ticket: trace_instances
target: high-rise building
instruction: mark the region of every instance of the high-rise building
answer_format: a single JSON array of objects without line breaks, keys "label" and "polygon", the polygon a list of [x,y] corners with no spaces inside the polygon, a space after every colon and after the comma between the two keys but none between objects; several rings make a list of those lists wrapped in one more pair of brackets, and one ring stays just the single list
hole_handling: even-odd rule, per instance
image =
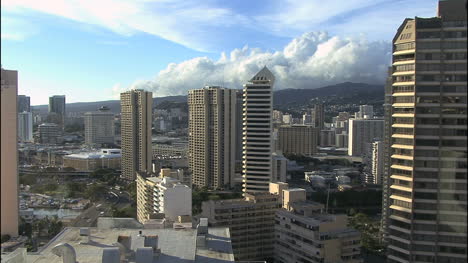
[{"label": "high-rise building", "polygon": [[269,184],[271,180],[272,166],[272,114],[273,96],[272,92],[275,79],[272,73],[265,67],[255,75],[250,81],[250,83],[244,85],[243,118],[243,169],[242,173],[243,177],[243,192],[267,192],[269,188]]},{"label": "high-rise building", "polygon": [[359,108],[359,112],[356,112],[355,117],[357,119],[368,118],[372,118],[374,117],[374,113],[373,106],[371,105],[360,105]]},{"label": "high-rise building", "polygon": [[22,95],[18,95],[18,103],[17,107],[18,109],[18,113],[25,112],[31,112],[30,103],[30,97],[28,96]]},{"label": "high-rise building", "polygon": [[393,39],[392,128],[391,163],[388,222],[387,250],[388,256],[387,262],[467,262],[467,256],[467,119],[467,23],[466,0],[452,0],[438,2],[438,17],[405,19]]},{"label": "high-rise building", "polygon": [[192,184],[198,187],[208,187],[213,189],[233,186],[233,179],[235,171],[236,137],[236,113],[237,91],[235,90],[212,86],[207,86],[202,89],[190,90],[188,94],[189,118],[189,167],[192,173]]},{"label": "high-rise building", "polygon": [[382,140],[383,136],[384,120],[375,118],[373,119],[350,119],[349,122],[348,148],[348,156],[360,156],[366,153],[367,148],[369,143],[376,140]]},{"label": "high-rise building", "polygon": [[107,107],[103,106],[98,111],[92,112],[86,112],[84,115],[85,137],[85,144],[91,145],[114,144],[115,136],[114,115]]},{"label": "high-rise building", "polygon": [[49,115],[49,120],[47,121],[55,123],[60,126],[62,130],[64,129],[65,121],[66,108],[66,104],[65,95],[54,95],[56,96],[49,97],[49,105],[48,109]]},{"label": "high-rise building", "polygon": [[312,125],[313,121],[312,115],[308,112],[307,112],[303,114],[302,120],[302,124],[305,125]]},{"label": "high-rise building", "polygon": [[18,119],[17,106],[18,76],[18,72],[13,70],[6,70],[2,68],[1,71],[1,207],[1,226],[0,231],[2,235],[18,236],[19,213],[18,188],[18,173],[17,130],[17,117]]},{"label": "high-rise building", "polygon": [[383,150],[384,145],[383,141],[375,141],[369,144],[370,152],[370,157],[371,161],[370,166],[370,175],[371,173],[373,179],[371,183],[381,185],[383,180],[384,155],[384,148]]},{"label": "high-rise building", "polygon": [[18,113],[18,138],[20,142],[33,142],[33,124],[32,113],[30,112],[25,112],[27,111]]},{"label": "high-rise building", "polygon": [[121,93],[121,140],[122,158],[121,162],[122,168],[122,178],[131,181],[136,180],[136,171],[141,171],[152,172],[152,143],[151,139],[152,107],[153,101],[152,96],[152,92],[137,89]]},{"label": "high-rise building", "polygon": [[62,142],[61,131],[60,126],[54,123],[44,123],[38,126],[39,142],[39,143],[46,144],[57,144]]},{"label": "high-rise building", "polygon": [[319,104],[315,104],[312,113],[312,120],[314,127],[319,128],[322,130],[324,127],[325,118],[324,113],[324,105],[320,103]]},{"label": "high-rise building", "polygon": [[317,153],[318,137],[319,129],[315,128],[311,125],[294,125],[290,126],[282,126],[278,128],[278,132],[277,149],[282,151],[285,154],[289,154],[310,156]]}]

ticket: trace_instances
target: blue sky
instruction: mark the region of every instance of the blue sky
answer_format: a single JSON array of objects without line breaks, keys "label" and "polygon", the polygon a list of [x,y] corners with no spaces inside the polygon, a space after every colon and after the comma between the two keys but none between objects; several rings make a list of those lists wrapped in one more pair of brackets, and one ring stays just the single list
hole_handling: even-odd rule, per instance
[{"label": "blue sky", "polygon": [[[251,1],[243,0],[221,1],[138,0],[128,1],[108,0],[92,1],[60,0],[37,1],[33,0],[2,0],[1,22],[1,61],[3,68],[19,70],[19,94],[29,95],[33,105],[46,104],[49,96],[58,94],[67,96],[67,102],[92,101],[115,99],[121,91],[133,87],[142,87],[153,91],[155,96],[185,94],[188,89],[207,84],[224,84],[230,87],[240,88],[254,71],[264,65],[271,67],[278,80],[278,88],[295,88],[314,87],[346,81],[379,82],[389,62],[390,40],[404,18],[417,16],[430,17],[435,15],[437,1],[420,0],[410,1],[387,0],[309,1]],[[365,71],[371,65],[375,65],[376,71]]]}]

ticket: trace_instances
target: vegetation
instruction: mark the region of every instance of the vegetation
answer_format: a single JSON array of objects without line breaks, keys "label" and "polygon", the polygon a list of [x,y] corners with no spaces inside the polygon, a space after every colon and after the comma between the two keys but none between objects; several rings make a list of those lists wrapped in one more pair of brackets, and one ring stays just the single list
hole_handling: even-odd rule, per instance
[{"label": "vegetation", "polygon": [[192,214],[194,215],[198,214],[202,212],[201,205],[202,207],[202,202],[210,200],[220,200],[233,199],[242,198],[242,193],[240,192],[226,193],[217,193],[209,192],[207,188],[205,187],[203,188],[197,189],[193,189],[192,192]]},{"label": "vegetation", "polygon": [[380,221],[372,221],[366,214],[362,213],[358,213],[353,215],[349,219],[349,225],[357,230],[361,232],[361,240],[363,248],[368,251],[372,253],[377,254],[382,253],[384,248],[379,241],[379,229]]},{"label": "vegetation", "polygon": [[19,183],[25,185],[31,185],[29,186],[36,184],[37,180],[37,176],[32,174],[24,175],[25,174],[20,174],[19,179]]},{"label": "vegetation", "polygon": [[68,198],[75,198],[82,197],[84,192],[85,192],[86,187],[87,187],[85,183],[71,182],[70,182],[66,184],[66,192],[65,197]]},{"label": "vegetation", "polygon": [[[381,206],[382,202],[382,192],[374,190],[367,190],[361,191],[350,190],[342,192],[331,192],[329,195],[329,209],[334,210],[332,209],[338,208],[338,211],[342,210],[346,211],[350,211],[350,208],[354,210],[358,210],[361,208],[375,207],[374,211],[380,211]],[[310,199],[321,203],[325,204],[327,200],[327,195],[326,191],[322,192],[312,192]]]},{"label": "vegetation", "polygon": [[136,218],[136,207],[134,206],[128,206],[120,209],[114,206],[113,205],[111,209],[112,213],[112,217],[131,218]]},{"label": "vegetation", "polygon": [[107,190],[105,186],[100,184],[93,184],[86,189],[85,194],[90,200],[95,201],[99,199],[106,191]]},{"label": "vegetation", "polygon": [[98,180],[99,181],[103,182],[110,186],[114,186],[117,183],[118,177],[115,170],[113,169],[108,168],[104,168],[102,169],[98,169],[90,173],[90,177]]},{"label": "vegetation", "polygon": [[78,132],[83,132],[84,130],[84,124],[74,123],[72,124],[66,125],[65,128],[65,132],[69,133]]}]

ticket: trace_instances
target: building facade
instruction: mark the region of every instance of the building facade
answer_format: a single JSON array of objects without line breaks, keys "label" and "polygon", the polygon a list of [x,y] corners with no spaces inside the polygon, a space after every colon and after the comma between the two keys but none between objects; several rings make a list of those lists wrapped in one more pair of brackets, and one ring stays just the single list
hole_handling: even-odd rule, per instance
[{"label": "building facade", "polygon": [[18,113],[25,112],[31,112],[30,101],[30,97],[28,96],[22,95],[18,95],[18,106],[17,104]]},{"label": "building facade", "polygon": [[9,235],[14,237],[18,236],[19,215],[18,180],[18,163],[17,140],[17,117],[18,119],[17,106],[18,76],[18,72],[13,70],[6,70],[1,67],[1,214],[1,227],[0,229],[1,235]]},{"label": "building facade", "polygon": [[237,91],[235,90],[212,86],[207,86],[202,89],[190,90],[188,95],[189,117],[189,167],[192,173],[192,184],[198,187],[208,187],[213,189],[220,188],[229,187],[233,185],[233,181],[236,156],[236,118]]},{"label": "building facade", "polygon": [[82,171],[92,171],[103,168],[108,168],[117,170],[121,169],[121,149],[102,149],[98,152],[71,154],[63,156],[63,167],[71,167],[77,170]]},{"label": "building facade", "polygon": [[367,148],[369,143],[376,140],[380,140],[383,138],[384,120],[375,118],[373,119],[350,119],[349,122],[348,147],[348,156],[361,156],[366,153]]},{"label": "building facade", "polygon": [[121,102],[121,135],[122,163],[122,178],[129,181],[135,180],[137,171],[143,171],[152,172],[152,143],[151,139],[152,113],[152,107],[153,101],[152,96],[152,92],[137,89],[124,92],[120,94]]},{"label": "building facade", "polygon": [[312,112],[312,121],[315,128],[319,128],[321,131],[324,127],[325,120],[324,111],[324,105],[320,103],[319,104],[315,104],[313,109]]},{"label": "building facade", "polygon": [[86,112],[84,115],[85,137],[85,144],[91,145],[114,144],[115,140],[114,113],[108,111],[108,107],[100,107],[99,111],[93,112]]},{"label": "building facade", "polygon": [[59,125],[54,123],[44,123],[38,126],[38,135],[39,143],[48,144],[58,144],[62,142],[61,136],[62,134],[61,129]]},{"label": "building facade", "polygon": [[361,105],[359,106],[359,110],[360,111],[356,112],[355,117],[357,119],[372,118],[370,119],[374,118],[374,113],[373,106],[371,105]]},{"label": "building facade", "polygon": [[64,129],[66,113],[66,100],[65,95],[54,95],[56,96],[49,97],[49,104],[48,109],[49,115],[49,119],[48,121],[58,124],[62,131]]},{"label": "building facade", "polygon": [[33,113],[24,111],[25,112],[22,112],[18,113],[18,140],[21,142],[33,142],[33,121],[32,114]]},{"label": "building facade", "polygon": [[438,17],[405,19],[393,39],[392,128],[389,205],[388,209],[387,262],[449,262],[456,263],[467,262],[467,161],[466,157],[467,147],[467,24],[466,1],[460,0],[438,2]]},{"label": "building facade", "polygon": [[250,80],[250,83],[244,85],[243,96],[244,96],[243,105],[243,154],[242,165],[243,187],[243,192],[268,192],[272,169],[272,117],[273,95],[272,91],[275,79],[272,73],[265,67]]},{"label": "building facade", "polygon": [[310,156],[317,153],[318,137],[319,129],[315,128],[311,125],[294,125],[290,126],[282,126],[278,128],[278,132],[277,149],[282,151],[285,154],[289,154]]}]

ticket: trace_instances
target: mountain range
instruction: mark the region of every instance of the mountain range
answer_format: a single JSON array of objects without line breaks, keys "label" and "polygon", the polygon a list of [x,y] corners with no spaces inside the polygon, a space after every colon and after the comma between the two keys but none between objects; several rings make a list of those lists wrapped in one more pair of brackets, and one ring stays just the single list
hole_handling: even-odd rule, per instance
[{"label": "mountain range", "polygon": [[[274,95],[273,99],[275,106],[282,105],[297,105],[306,104],[314,99],[319,99],[327,101],[329,103],[350,103],[363,104],[383,101],[384,97],[384,84],[371,84],[347,82],[315,89],[286,89],[274,91]],[[94,111],[103,106],[107,106],[113,113],[120,113],[120,100],[109,100],[107,101],[87,102],[67,103],[67,112],[81,112]],[[176,102],[176,106],[187,102],[187,96],[183,95],[175,96],[159,97],[153,98],[153,105],[157,107],[163,102]],[[41,105],[37,106],[33,106],[33,110],[43,113],[47,112],[48,105]]]}]

